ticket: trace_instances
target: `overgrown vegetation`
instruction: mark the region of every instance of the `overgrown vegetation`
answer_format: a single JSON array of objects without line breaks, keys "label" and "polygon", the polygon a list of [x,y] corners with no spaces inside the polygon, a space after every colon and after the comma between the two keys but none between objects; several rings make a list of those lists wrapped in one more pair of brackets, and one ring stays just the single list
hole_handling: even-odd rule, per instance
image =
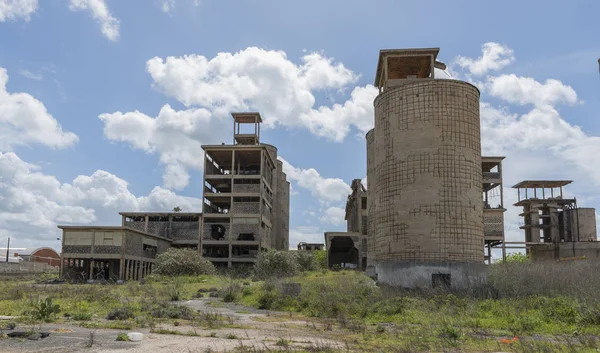
[{"label": "overgrown vegetation", "polygon": [[[272,315],[301,317],[325,335],[342,336],[350,342],[344,351],[418,352],[437,351],[586,352],[596,351],[600,345],[600,299],[597,294],[600,290],[600,264],[584,261],[539,264],[513,258],[506,264],[495,264],[490,267],[488,284],[466,291],[450,293],[439,290],[408,291],[380,286],[362,273],[348,270],[328,271],[320,269],[319,253],[269,252],[262,255],[253,273],[254,281],[227,276],[189,276],[171,277],[149,276],[144,283],[130,282],[123,285],[35,285],[30,281],[7,281],[0,284],[0,315],[20,315],[27,311],[32,315],[22,317],[18,325],[57,320],[81,321],[74,324],[93,329],[110,328],[123,331],[144,326],[158,333],[195,336],[208,334],[196,328],[215,330],[235,327],[233,320],[216,312],[196,312],[174,302],[189,299],[200,294],[216,306],[227,305],[221,302],[234,302],[261,309],[286,312]],[[299,343],[281,338],[271,344],[281,349],[294,350]],[[339,351],[326,344],[302,347],[307,351]],[[220,332],[213,337],[227,338],[225,332]]]},{"label": "overgrown vegetation", "polygon": [[209,261],[201,257],[197,251],[190,249],[183,249],[169,248],[168,250],[160,254],[156,258],[156,265],[154,271],[156,274],[173,276],[196,275],[208,275],[215,274],[216,270],[213,264]]},{"label": "overgrown vegetation", "polygon": [[260,252],[258,256],[252,272],[254,279],[259,280],[264,280],[272,278],[277,278],[290,277],[302,272],[313,271],[318,269],[320,265],[316,258],[312,253],[304,251],[282,251],[271,250],[264,252]]}]

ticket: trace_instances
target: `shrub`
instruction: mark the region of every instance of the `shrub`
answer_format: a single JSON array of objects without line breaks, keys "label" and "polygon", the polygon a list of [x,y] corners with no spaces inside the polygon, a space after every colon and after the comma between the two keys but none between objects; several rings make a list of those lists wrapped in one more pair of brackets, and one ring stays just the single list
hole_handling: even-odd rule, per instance
[{"label": "shrub", "polygon": [[521,253],[511,253],[513,254],[508,254],[506,257],[506,262],[509,263],[525,263],[529,261],[529,257],[525,254]]},{"label": "shrub", "polygon": [[193,314],[192,310],[188,307],[180,305],[175,305],[168,303],[164,302],[162,303],[156,304],[149,309],[148,312],[153,318],[159,318],[182,319],[188,319],[188,320],[193,318]]},{"label": "shrub", "polygon": [[319,269],[326,269],[328,268],[327,263],[327,252],[324,250],[315,250],[313,254],[314,259],[316,264]]},{"label": "shrub", "polygon": [[130,319],[134,317],[132,310],[126,307],[122,307],[118,308],[115,308],[109,312],[106,318],[108,320],[126,320]]},{"label": "shrub", "polygon": [[216,273],[216,270],[213,264],[209,261],[201,257],[197,251],[189,249],[181,249],[169,248],[168,250],[156,257],[156,266],[154,272],[158,274],[174,276],[189,275],[208,275]]},{"label": "shrub", "polygon": [[49,297],[44,299],[39,299],[34,303],[32,304],[33,308],[31,313],[36,320],[40,320],[46,322],[50,322],[55,320],[57,315],[60,311],[60,307],[58,304],[54,304],[52,298]]},{"label": "shrub", "polygon": [[226,283],[223,287],[218,293],[220,298],[222,298],[224,302],[234,302],[237,298],[239,294],[241,291],[241,285],[237,282],[231,279],[228,279]]},{"label": "shrub", "polygon": [[178,301],[183,299],[183,294],[184,284],[182,280],[182,279],[176,277],[164,287],[164,291],[166,295],[169,299],[171,301]]},{"label": "shrub", "polygon": [[261,291],[257,299],[259,305],[258,306],[259,309],[271,309],[274,303],[277,298],[277,293],[274,291],[269,290],[269,291],[264,290],[262,291]]},{"label": "shrub", "polygon": [[129,341],[129,337],[128,337],[127,333],[121,332],[117,334],[116,341]]},{"label": "shrub", "polygon": [[299,272],[300,268],[296,255],[289,251],[282,251],[270,250],[268,251],[259,253],[258,257],[253,269],[253,277],[257,279],[262,280],[275,277],[280,278],[293,276]]},{"label": "shrub", "polygon": [[75,304],[75,312],[72,316],[73,320],[80,321],[86,321],[90,319],[91,319],[92,314],[89,310],[89,306],[88,302],[84,301],[80,301]]},{"label": "shrub", "polygon": [[438,337],[452,341],[455,341],[460,339],[462,335],[459,329],[456,327],[450,324],[444,323],[440,329],[438,333]]},{"label": "shrub", "polygon": [[318,269],[318,266],[314,254],[310,252],[304,251],[296,251],[291,253],[295,255],[298,266],[298,270],[302,272],[309,271],[314,271]]}]

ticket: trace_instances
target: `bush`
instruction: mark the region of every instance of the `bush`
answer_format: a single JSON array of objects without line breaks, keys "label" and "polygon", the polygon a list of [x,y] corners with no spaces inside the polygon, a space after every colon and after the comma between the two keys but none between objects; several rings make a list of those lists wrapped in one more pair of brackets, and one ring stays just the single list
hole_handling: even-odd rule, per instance
[{"label": "bush", "polygon": [[199,253],[195,250],[187,249],[181,249],[169,248],[168,250],[156,257],[156,266],[154,272],[158,274],[171,276],[194,275],[208,275],[215,274],[216,270],[213,264],[209,261],[201,257]]},{"label": "bush", "polygon": [[131,309],[130,309],[126,307],[122,307],[120,308],[116,308],[110,311],[107,316],[107,320],[126,320],[130,319],[134,317],[134,314]]},{"label": "bush", "polygon": [[44,299],[39,299],[32,304],[33,308],[31,313],[35,319],[46,322],[50,322],[55,320],[57,315],[60,311],[60,307],[58,304],[54,304],[52,298],[49,297]]},{"label": "bush", "polygon": [[128,337],[127,333],[121,332],[122,333],[118,333],[116,340],[117,341],[129,341],[129,337]]},{"label": "bush", "polygon": [[316,264],[319,269],[326,269],[328,268],[327,261],[327,252],[324,250],[315,250],[313,254],[314,259]]},{"label": "bush", "polygon": [[73,320],[80,321],[86,321],[92,318],[92,314],[89,309],[89,303],[85,301],[80,301],[75,304],[75,312],[72,316]]},{"label": "bush", "polygon": [[274,303],[277,298],[277,294],[275,291],[269,290],[264,290],[260,292],[257,300],[259,305],[258,306],[259,309],[271,309]]},{"label": "bush", "polygon": [[241,285],[237,282],[229,278],[222,288],[218,293],[220,298],[222,298],[224,302],[234,302],[238,297],[238,296],[241,292]]},{"label": "bush", "polygon": [[296,251],[291,253],[295,255],[298,266],[298,270],[302,272],[309,271],[317,271],[318,267],[314,254],[310,252],[306,251]]},{"label": "bush", "polygon": [[259,253],[258,257],[253,269],[253,277],[259,280],[262,280],[275,277],[280,278],[293,276],[300,271],[300,267],[298,263],[296,255],[289,251],[282,251],[271,250]]},{"label": "bush", "polygon": [[193,318],[193,312],[189,307],[170,304],[165,302],[154,305],[147,312],[154,318],[184,319],[188,320]]},{"label": "bush", "polygon": [[506,262],[509,263],[525,263],[529,261],[529,257],[525,254],[519,253],[511,253],[513,254],[508,254],[506,257]]}]

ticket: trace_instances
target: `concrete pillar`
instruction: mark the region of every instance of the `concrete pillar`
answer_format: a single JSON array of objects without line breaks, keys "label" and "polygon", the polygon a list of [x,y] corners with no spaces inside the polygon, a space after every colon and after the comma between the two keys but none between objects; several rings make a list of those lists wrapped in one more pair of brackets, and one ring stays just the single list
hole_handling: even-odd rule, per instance
[{"label": "concrete pillar", "polygon": [[94,267],[95,263],[94,260],[92,260],[90,261],[89,274],[89,279],[92,280],[93,278],[94,271]]},{"label": "concrete pillar", "polygon": [[140,280],[142,276],[142,272],[141,274],[142,268],[142,261],[137,261],[137,279],[135,280]]},{"label": "concrete pillar", "polygon": [[119,280],[123,280],[124,278],[124,259],[121,258],[119,261],[119,273],[118,278]]}]

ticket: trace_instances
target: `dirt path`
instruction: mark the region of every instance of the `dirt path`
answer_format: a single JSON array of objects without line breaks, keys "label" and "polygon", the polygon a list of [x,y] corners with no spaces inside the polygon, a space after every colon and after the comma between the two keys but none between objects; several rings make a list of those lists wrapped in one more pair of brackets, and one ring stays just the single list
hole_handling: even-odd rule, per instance
[{"label": "dirt path", "polygon": [[[204,298],[179,303],[200,312],[220,315],[223,326],[212,328],[165,324],[158,325],[156,329],[168,331],[176,331],[181,334],[166,334],[150,333],[149,329],[133,330],[143,333],[145,338],[140,342],[115,342],[119,330],[81,328],[75,324],[45,324],[43,330],[52,332],[50,337],[35,341],[24,339],[0,339],[0,352],[127,352],[131,353],[194,352],[225,352],[238,351],[245,346],[247,351],[258,352],[263,351],[322,347],[341,348],[346,344],[329,338],[330,334],[318,329],[320,324],[286,313],[272,312],[250,308],[230,303],[225,303],[213,298]],[[93,345],[89,347],[91,340],[90,332],[93,332]]]}]

